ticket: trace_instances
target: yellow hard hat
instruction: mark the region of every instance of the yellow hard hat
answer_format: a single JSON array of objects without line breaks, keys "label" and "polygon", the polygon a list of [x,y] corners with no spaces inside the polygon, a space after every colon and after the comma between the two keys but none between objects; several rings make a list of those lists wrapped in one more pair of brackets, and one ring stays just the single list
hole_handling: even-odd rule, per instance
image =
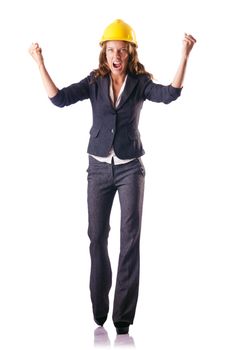
[{"label": "yellow hard hat", "polygon": [[101,39],[100,44],[102,47],[103,42],[107,41],[116,40],[120,40],[129,42],[135,44],[137,48],[137,42],[135,33],[131,26],[130,26],[122,20],[121,19],[117,19],[109,25],[106,28]]}]

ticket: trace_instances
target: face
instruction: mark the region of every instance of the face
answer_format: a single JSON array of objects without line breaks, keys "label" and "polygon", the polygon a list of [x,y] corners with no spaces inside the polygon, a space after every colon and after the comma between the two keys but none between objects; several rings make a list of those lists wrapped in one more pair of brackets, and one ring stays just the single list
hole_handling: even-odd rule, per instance
[{"label": "face", "polygon": [[115,75],[125,75],[126,73],[129,55],[128,50],[128,46],[126,42],[122,41],[108,41],[106,44],[106,54],[107,62],[112,74]]}]

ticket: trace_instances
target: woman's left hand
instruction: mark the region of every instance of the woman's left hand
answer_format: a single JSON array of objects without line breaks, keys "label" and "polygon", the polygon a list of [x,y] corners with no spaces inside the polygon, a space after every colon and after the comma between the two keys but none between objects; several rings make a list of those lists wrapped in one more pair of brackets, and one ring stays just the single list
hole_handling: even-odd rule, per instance
[{"label": "woman's left hand", "polygon": [[192,35],[188,34],[185,33],[185,36],[183,40],[183,46],[182,53],[184,57],[188,58],[189,55],[193,47],[196,42],[196,40]]}]

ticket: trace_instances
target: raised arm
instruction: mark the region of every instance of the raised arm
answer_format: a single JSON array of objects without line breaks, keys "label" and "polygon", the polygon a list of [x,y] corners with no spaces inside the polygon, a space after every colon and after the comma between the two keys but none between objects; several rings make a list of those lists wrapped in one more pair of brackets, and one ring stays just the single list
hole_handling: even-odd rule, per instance
[{"label": "raised arm", "polygon": [[181,88],[183,85],[184,78],[186,70],[187,63],[188,61],[189,55],[193,47],[196,42],[196,39],[191,35],[185,34],[185,36],[183,40],[183,46],[181,60],[178,68],[174,78],[171,84],[173,87],[177,88]]},{"label": "raised arm", "polygon": [[42,50],[39,46],[38,43],[33,43],[29,49],[29,52],[33,58],[36,62],[38,66],[39,70],[42,80],[44,86],[46,91],[49,98],[53,98],[58,92],[58,89],[51,78],[47,71],[44,63],[44,59],[42,54]]}]

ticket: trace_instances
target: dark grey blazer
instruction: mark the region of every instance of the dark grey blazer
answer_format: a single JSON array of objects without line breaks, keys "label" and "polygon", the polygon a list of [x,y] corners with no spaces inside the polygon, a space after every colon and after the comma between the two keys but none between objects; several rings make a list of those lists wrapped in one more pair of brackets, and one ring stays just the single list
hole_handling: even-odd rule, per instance
[{"label": "dark grey blazer", "polygon": [[109,94],[110,77],[108,76],[93,79],[93,72],[89,76],[77,83],[71,85],[60,90],[56,96],[50,99],[57,107],[64,107],[85,99],[90,99],[92,105],[93,115],[93,124],[90,131],[90,137],[87,152],[94,155],[99,156],[106,157],[113,145],[115,153],[119,158],[124,159],[136,158],[141,156],[145,153],[140,138],[140,134],[138,128],[140,113],[143,103],[147,99],[154,102],[170,103],[175,100],[180,96],[181,88],[175,88],[170,85],[166,86],[155,83],[145,75],[133,75],[129,73],[119,106],[115,108],[112,103]]}]

